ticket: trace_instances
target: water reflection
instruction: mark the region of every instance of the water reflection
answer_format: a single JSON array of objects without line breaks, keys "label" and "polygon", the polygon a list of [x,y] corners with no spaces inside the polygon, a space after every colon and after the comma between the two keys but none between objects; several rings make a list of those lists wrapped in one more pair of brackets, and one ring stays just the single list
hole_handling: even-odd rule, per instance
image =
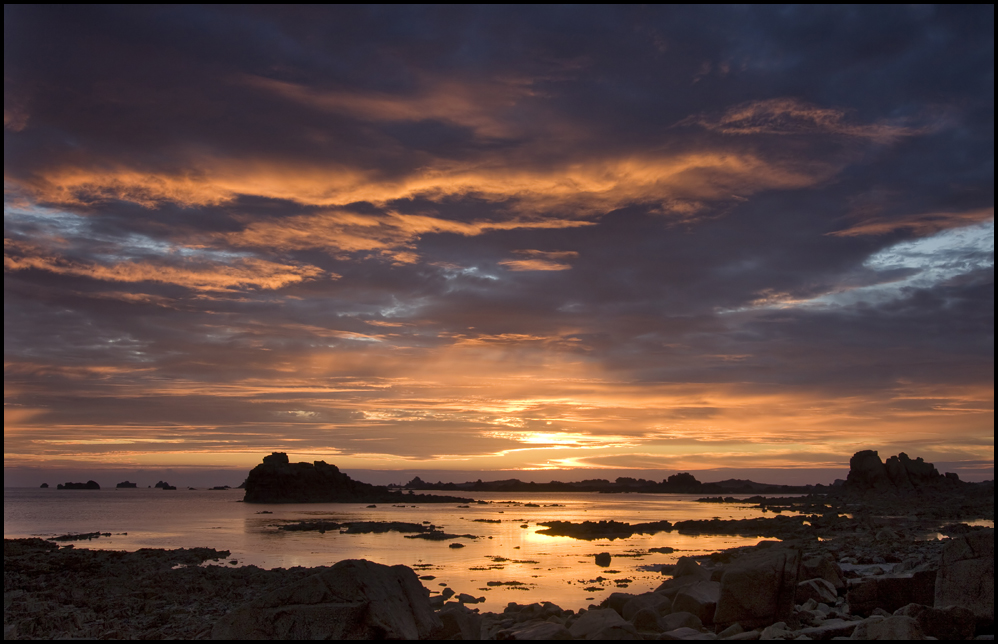
[{"label": "water reflection", "polygon": [[[439,593],[447,589],[485,599],[483,610],[500,611],[510,602],[553,601],[564,608],[579,609],[617,590],[638,593],[655,589],[664,578],[657,570],[685,555],[696,555],[759,542],[760,538],[692,536],[670,533],[588,541],[541,534],[540,522],[559,521],[577,522],[608,520],[631,524],[668,521],[757,518],[762,511],[746,506],[695,503],[697,497],[682,495],[517,494],[483,493],[475,496],[487,505],[377,506],[331,504],[259,506],[240,503],[241,491],[210,491],[110,490],[88,493],[41,490],[4,490],[4,537],[45,536],[100,531],[118,536],[82,543],[78,547],[131,550],[142,548],[210,547],[232,551],[228,559],[265,568],[329,565],[344,559],[362,558],[389,565],[403,564],[414,568],[431,591]],[[405,538],[404,534],[341,534],[336,530],[324,532],[284,532],[278,527],[289,522],[320,519],[338,523],[369,521],[420,523],[427,522],[446,532],[479,537],[459,540],[465,548],[451,549],[449,543]],[[595,555],[605,552],[612,556],[609,568],[596,567]]]}]

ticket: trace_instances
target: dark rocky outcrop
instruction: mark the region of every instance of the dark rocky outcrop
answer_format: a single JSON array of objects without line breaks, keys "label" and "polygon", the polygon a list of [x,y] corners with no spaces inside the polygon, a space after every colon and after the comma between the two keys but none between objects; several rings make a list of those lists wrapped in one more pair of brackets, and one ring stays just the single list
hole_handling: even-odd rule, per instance
[{"label": "dark rocky outcrop", "polygon": [[285,453],[275,453],[264,458],[263,463],[252,470],[245,483],[245,502],[250,503],[412,503],[469,503],[470,499],[440,496],[410,494],[405,496],[399,491],[390,491],[385,487],[354,481],[335,466],[323,462],[291,464]]},{"label": "dark rocky outcrop", "polygon": [[176,491],[177,488],[164,481],[159,481],[154,487],[158,489],[169,491]]},{"label": "dark rocky outcrop", "polygon": [[86,483],[76,483],[68,482],[64,484],[59,484],[57,487],[58,490],[101,490],[100,485],[94,481],[91,480]]},{"label": "dark rocky outcrop", "polygon": [[136,483],[132,483],[127,481],[116,484],[116,489],[137,489],[138,485]]},{"label": "dark rocky outcrop", "polygon": [[49,489],[50,486],[46,483],[42,483],[44,484],[41,484],[40,489]]},{"label": "dark rocky outcrop", "polygon": [[913,460],[904,452],[889,458],[886,464],[881,461],[878,452],[868,450],[856,453],[850,460],[850,472],[844,486],[847,493],[856,494],[906,494],[957,487],[961,482],[956,474],[941,475],[931,463],[927,463],[920,457]]}]

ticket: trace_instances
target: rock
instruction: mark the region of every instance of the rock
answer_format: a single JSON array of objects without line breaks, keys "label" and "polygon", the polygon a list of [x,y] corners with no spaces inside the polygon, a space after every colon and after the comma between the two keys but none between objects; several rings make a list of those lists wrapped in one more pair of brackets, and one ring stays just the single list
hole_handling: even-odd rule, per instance
[{"label": "rock", "polygon": [[847,600],[853,612],[862,616],[870,616],[877,609],[885,610],[889,615],[912,603],[924,605],[932,604],[937,584],[935,570],[896,576],[884,576],[867,579],[852,588],[847,595]]},{"label": "rock", "polygon": [[595,564],[600,567],[609,567],[611,564],[611,555],[608,553],[600,553],[595,556]]},{"label": "rock", "polygon": [[893,616],[888,618],[872,617],[858,624],[850,639],[855,640],[926,640],[925,635],[914,618],[900,616]]},{"label": "rock", "polygon": [[452,639],[458,635],[464,640],[481,640],[482,617],[473,611],[462,606],[449,606],[437,613],[442,625],[440,629],[434,632],[431,638],[437,640]]},{"label": "rock", "polygon": [[714,623],[723,628],[737,623],[747,630],[765,626],[789,619],[794,610],[801,555],[800,550],[778,547],[755,551],[733,562],[726,568],[721,583],[720,592]]},{"label": "rock", "polygon": [[620,593],[614,592],[600,604],[600,608],[608,608],[613,610],[622,616],[624,615],[624,608],[631,600],[635,598],[635,595],[628,593]]},{"label": "rock", "polygon": [[841,568],[832,555],[828,552],[806,556],[802,561],[800,574],[803,579],[823,579],[833,584],[837,592],[846,589],[846,581]]},{"label": "rock", "polygon": [[643,639],[632,624],[627,624],[623,626],[615,626],[607,627],[588,637],[587,640],[602,641],[641,640]]},{"label": "rock", "polygon": [[16,640],[18,637],[18,630],[17,625],[4,625],[4,641]]},{"label": "rock", "polygon": [[[959,606],[971,610],[976,616],[982,628],[993,627],[994,621],[994,529],[980,531],[950,541],[944,548],[941,566],[934,590],[934,607],[941,608],[951,606]],[[933,603],[915,601],[915,603]]]},{"label": "rock", "polygon": [[760,640],[769,641],[794,639],[795,636],[788,626],[785,622],[779,622],[764,629],[761,634]]},{"label": "rock", "polygon": [[245,503],[374,503],[470,503],[470,499],[443,496],[421,495],[404,495],[399,491],[391,491],[386,487],[372,485],[355,481],[332,465],[323,462],[290,464],[287,454],[275,453],[264,458],[263,463],[252,469],[245,483]]},{"label": "rock", "polygon": [[894,542],[899,540],[899,535],[893,531],[888,529],[885,529],[878,532],[875,538],[876,542],[889,543]]},{"label": "rock", "polygon": [[[701,639],[704,634],[697,630],[694,630],[690,628],[681,628],[675,630],[663,633],[660,637],[661,640],[672,641],[680,641]],[[711,639],[716,639],[716,636],[711,636]]]},{"label": "rock", "polygon": [[457,595],[457,601],[462,604],[475,604],[479,603],[478,598],[464,593]]},{"label": "rock", "polygon": [[673,578],[661,584],[654,592],[665,595],[671,599],[674,599],[676,595],[682,589],[704,581],[711,581],[711,576],[709,572],[704,569],[692,558],[685,557],[680,559],[676,566]]},{"label": "rock", "polygon": [[635,628],[640,632],[662,632],[660,621],[660,617],[657,611],[649,608],[643,608],[631,617],[630,621]]},{"label": "rock", "polygon": [[443,626],[430,606],[428,593],[412,570],[404,566],[390,567],[362,560],[342,561],[327,570],[268,594],[228,614],[217,622],[210,635],[215,639],[424,639]]},{"label": "rock", "polygon": [[451,549],[461,549],[465,547],[467,547],[463,544],[459,543],[452,543],[447,546]]},{"label": "rock", "polygon": [[818,603],[834,604],[838,598],[834,585],[830,582],[823,579],[813,579],[799,583],[796,592],[796,604],[804,604],[810,600],[812,600]]},{"label": "rock", "polygon": [[569,640],[574,639],[572,634],[562,625],[541,621],[533,621],[498,633],[496,639],[502,641],[560,640]]},{"label": "rock", "polygon": [[797,633],[801,636],[805,636],[814,641],[826,641],[838,638],[850,638],[860,622],[851,621],[840,619],[831,619],[823,622],[815,626],[803,628]]},{"label": "rock", "polygon": [[672,612],[686,612],[698,617],[704,625],[709,626],[714,623],[714,616],[720,596],[721,584],[716,582],[704,581],[680,590],[677,594],[672,606]]},{"label": "rock", "polygon": [[75,483],[69,482],[57,485],[57,490],[101,490],[99,484],[91,480],[86,483]]},{"label": "rock", "polygon": [[703,624],[699,618],[689,613],[681,612],[665,616],[661,618],[660,625],[663,631],[669,632],[684,628],[693,629],[698,632],[703,628]]},{"label": "rock", "polygon": [[644,610],[651,610],[657,615],[671,612],[672,604],[667,597],[654,593],[648,593],[630,598],[623,606],[620,612],[623,618],[627,621],[632,621],[636,614]]},{"label": "rock", "polygon": [[723,639],[741,635],[746,632],[739,624],[735,624],[722,631],[718,634],[718,638]]},{"label": "rock", "polygon": [[846,490],[857,492],[890,492],[894,487],[880,458],[878,452],[868,450],[856,453],[850,460],[850,470],[845,485]]},{"label": "rock", "polygon": [[923,632],[928,636],[941,640],[970,640],[975,636],[977,619],[973,612],[968,609],[960,607],[950,607],[939,609],[915,604],[911,604],[897,611],[894,616],[904,616],[916,619]]},{"label": "rock", "polygon": [[578,639],[586,639],[606,628],[617,626],[631,626],[615,610],[609,609],[599,609],[589,611],[583,615],[571,626],[570,631],[572,636]]}]

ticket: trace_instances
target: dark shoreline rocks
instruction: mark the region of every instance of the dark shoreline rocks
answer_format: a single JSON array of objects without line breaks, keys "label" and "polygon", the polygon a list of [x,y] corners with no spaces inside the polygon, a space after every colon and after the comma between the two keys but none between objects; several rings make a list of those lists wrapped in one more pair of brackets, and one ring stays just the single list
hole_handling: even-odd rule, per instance
[{"label": "dark shoreline rocks", "polygon": [[442,496],[404,494],[400,491],[390,491],[387,487],[377,486],[355,481],[334,466],[323,462],[291,464],[285,453],[275,453],[264,458],[262,464],[257,466],[250,472],[245,484],[244,502],[262,504],[316,503],[359,503],[368,504],[387,503],[472,503],[472,499]]},{"label": "dark shoreline rocks", "polygon": [[[855,638],[960,639],[993,635],[993,529],[942,541],[899,541],[887,548],[872,535],[849,535],[826,540],[763,541],[756,546],[729,550],[695,560],[684,557],[673,567],[673,576],[653,592],[637,595],[615,592],[600,605],[575,613],[549,603],[510,605],[501,613],[482,613],[468,608],[470,594],[431,599],[411,568],[352,561],[311,569],[263,570],[254,567],[226,568],[202,563],[224,561],[230,554],[208,549],[120,552],[68,549],[37,539],[4,541],[5,635],[10,639],[94,638],[105,639],[307,638],[408,639],[810,639]],[[887,551],[904,564],[860,565],[857,559],[879,559]]]}]

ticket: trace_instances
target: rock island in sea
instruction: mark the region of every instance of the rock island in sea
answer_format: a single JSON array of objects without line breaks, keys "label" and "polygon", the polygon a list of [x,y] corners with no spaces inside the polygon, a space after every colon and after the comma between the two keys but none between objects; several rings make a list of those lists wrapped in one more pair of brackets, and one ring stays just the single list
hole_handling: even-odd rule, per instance
[{"label": "rock island in sea", "polygon": [[335,466],[321,461],[313,463],[291,463],[286,453],[274,453],[263,459],[263,463],[252,469],[245,483],[245,503],[265,504],[316,503],[470,503],[471,499],[443,496],[409,494],[405,495],[400,491],[392,491],[385,487],[354,481]]}]

